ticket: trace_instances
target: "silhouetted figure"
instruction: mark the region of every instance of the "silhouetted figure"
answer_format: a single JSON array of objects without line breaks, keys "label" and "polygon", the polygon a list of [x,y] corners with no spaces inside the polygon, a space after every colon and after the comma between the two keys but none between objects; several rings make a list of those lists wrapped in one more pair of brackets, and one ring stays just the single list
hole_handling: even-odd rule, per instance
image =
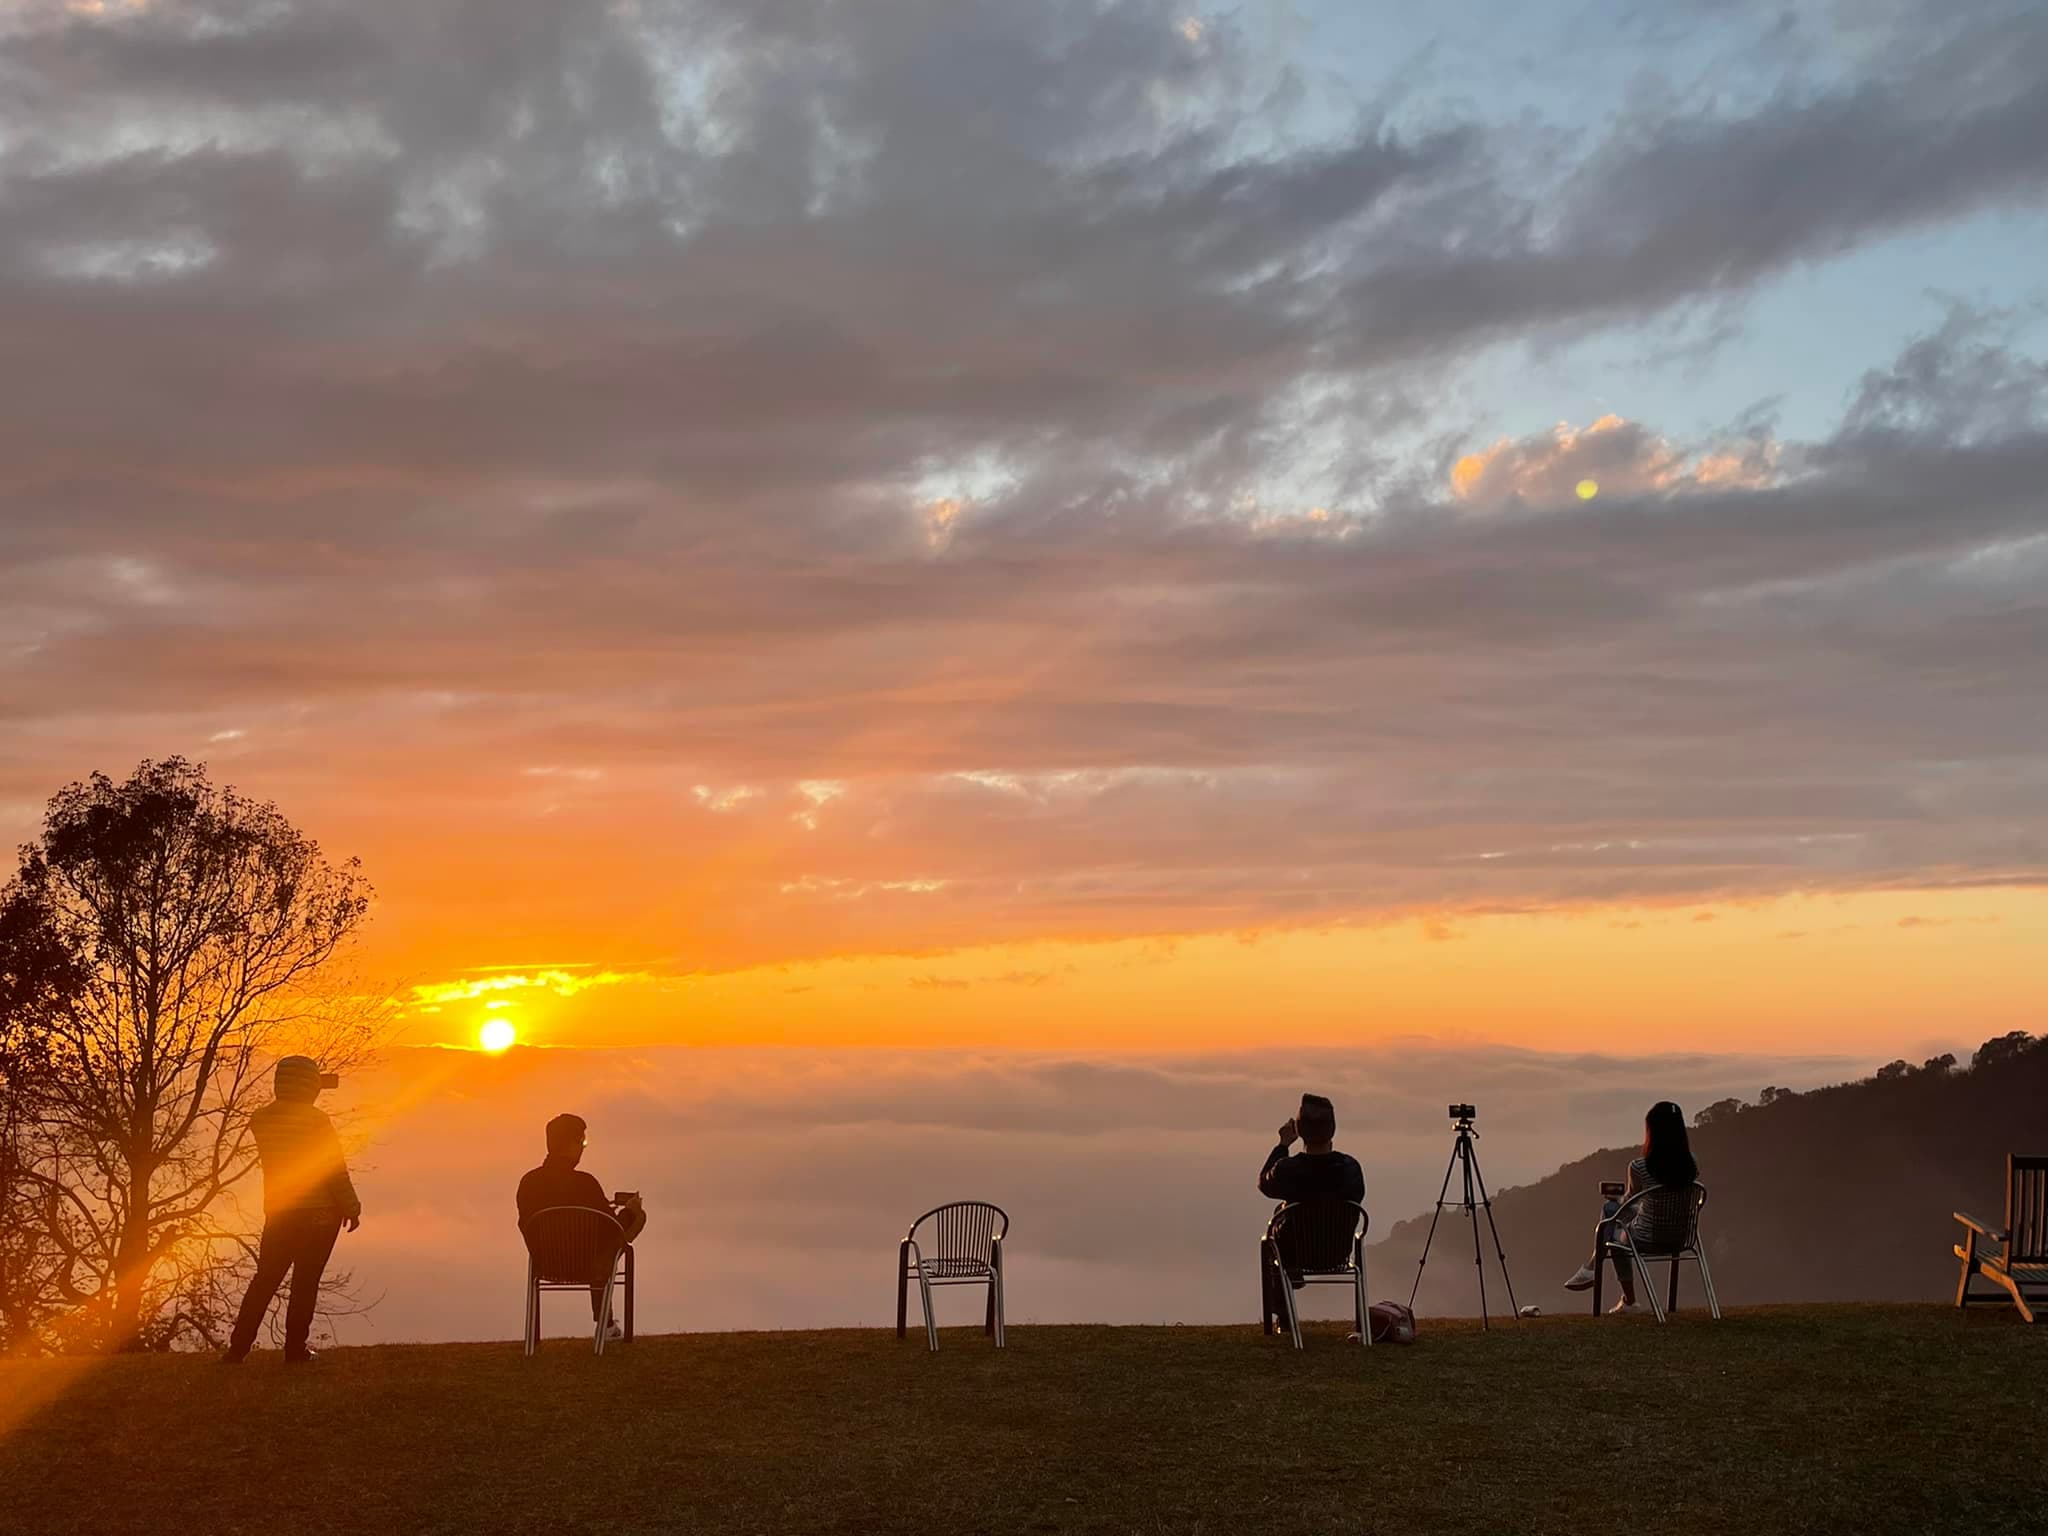
[{"label": "silhouetted figure", "polygon": [[290,1287],[286,1316],[285,1359],[304,1363],[316,1358],[307,1342],[325,1267],[344,1222],[351,1232],[360,1225],[361,1204],[348,1174],[345,1157],[330,1118],[314,1103],[324,1084],[319,1066],[310,1057],[290,1056],[279,1061],[274,1072],[274,1101],[253,1113],[250,1123],[263,1173],[265,1221],[255,1271],[241,1305],[225,1359],[232,1364],[245,1360],[274,1295],[289,1273]]},{"label": "silhouetted figure", "polygon": [[1629,1216],[1628,1229],[1637,1249],[1644,1254],[1669,1253],[1684,1245],[1691,1235],[1692,1186],[1698,1175],[1682,1110],[1674,1103],[1666,1101],[1653,1105],[1646,1116],[1642,1154],[1630,1162],[1620,1202],[1610,1202],[1597,1226],[1592,1256],[1566,1281],[1567,1290],[1582,1291],[1594,1286],[1603,1253],[1611,1260],[1622,1294],[1609,1313],[1630,1313],[1637,1308],[1633,1267],[1624,1252],[1608,1246],[1620,1236],[1611,1218],[1619,1204],[1645,1190],[1670,1190],[1669,1199],[1653,1195],[1639,1203]]},{"label": "silhouetted figure", "polygon": [[[1357,1160],[1332,1148],[1336,1123],[1332,1101],[1322,1096],[1304,1093],[1297,1116],[1278,1128],[1279,1144],[1268,1154],[1257,1181],[1261,1194],[1280,1202],[1331,1198],[1364,1203],[1366,1181]],[[1285,1317],[1284,1301],[1273,1288],[1277,1281],[1269,1266],[1262,1264],[1262,1288],[1266,1318]],[[1290,1156],[1290,1148],[1298,1138],[1303,1144],[1302,1152]]]},{"label": "silhouetted figure", "polygon": [[[622,1202],[608,1199],[598,1179],[578,1167],[586,1145],[587,1123],[575,1114],[561,1114],[548,1122],[545,1131],[547,1154],[542,1164],[524,1174],[518,1186],[516,1198],[522,1232],[528,1217],[538,1211],[556,1207],[579,1207],[603,1212],[619,1221],[629,1245],[644,1229],[647,1217],[637,1194]],[[606,1275],[597,1275],[592,1282],[592,1319],[601,1316]],[[606,1336],[614,1339],[624,1337],[619,1323],[611,1322]]]}]

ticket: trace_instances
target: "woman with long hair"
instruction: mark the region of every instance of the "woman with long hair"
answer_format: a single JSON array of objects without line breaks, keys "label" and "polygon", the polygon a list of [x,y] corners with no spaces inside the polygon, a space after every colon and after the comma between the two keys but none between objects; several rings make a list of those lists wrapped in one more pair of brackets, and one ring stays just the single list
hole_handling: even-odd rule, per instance
[{"label": "woman with long hair", "polygon": [[[1699,1171],[1691,1149],[1683,1112],[1676,1103],[1662,1100],[1647,1111],[1641,1155],[1630,1162],[1622,1201],[1649,1190],[1630,1213],[1629,1234],[1640,1253],[1670,1253],[1689,1239],[1691,1232],[1692,1188]],[[1582,1291],[1593,1287],[1603,1252],[1610,1256],[1622,1293],[1610,1313],[1631,1313],[1637,1308],[1632,1267],[1622,1252],[1608,1246],[1621,1236],[1613,1223],[1605,1215],[1597,1227],[1593,1254],[1566,1283],[1567,1290]]]}]

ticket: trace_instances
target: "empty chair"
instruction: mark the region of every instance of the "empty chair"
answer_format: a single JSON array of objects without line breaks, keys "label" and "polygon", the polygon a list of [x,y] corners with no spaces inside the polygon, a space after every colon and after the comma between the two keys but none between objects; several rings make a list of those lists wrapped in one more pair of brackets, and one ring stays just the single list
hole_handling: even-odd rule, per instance
[{"label": "empty chair", "polygon": [[633,1292],[632,1251],[617,1220],[611,1214],[579,1206],[553,1206],[534,1212],[519,1225],[530,1256],[526,1292],[525,1353],[535,1354],[541,1337],[541,1294],[548,1291],[575,1291],[588,1298],[595,1288],[601,1292],[594,1328],[594,1353],[604,1353],[615,1291],[623,1279],[625,1311],[624,1338],[632,1338]]},{"label": "empty chair", "polygon": [[[1274,1285],[1263,1289],[1281,1296],[1294,1348],[1303,1348],[1294,1284],[1339,1284],[1353,1287],[1357,1330],[1365,1347],[1372,1345],[1365,1252],[1369,1216],[1361,1204],[1348,1200],[1324,1198],[1285,1203],[1273,1213],[1261,1241],[1261,1265],[1276,1271]],[[1269,1314],[1264,1325],[1269,1333],[1273,1328]]]},{"label": "empty chair", "polygon": [[[2035,1305],[2048,1301],[2048,1156],[2008,1155],[2004,1227],[1996,1229],[1959,1210],[1953,1216],[1965,1229],[1963,1240],[1952,1249],[1962,1263],[1955,1305],[1961,1309],[1973,1301],[2011,1301],[2028,1324],[2036,1321]],[[1970,1294],[1970,1281],[1977,1276],[1999,1287],[2003,1295]]]},{"label": "empty chair", "polygon": [[991,1203],[971,1201],[941,1205],[915,1220],[900,1245],[897,1306],[897,1336],[906,1336],[908,1288],[914,1278],[920,1289],[929,1349],[937,1351],[938,1341],[931,1291],[934,1285],[985,1285],[988,1292],[984,1328],[999,1349],[1004,1345],[1004,1285],[1002,1246],[1009,1225],[1006,1212]]},{"label": "empty chair", "polygon": [[[1656,1185],[1636,1191],[1615,1210],[1609,1226],[1616,1235],[1604,1241],[1602,1258],[1609,1252],[1628,1261],[1660,1324],[1677,1308],[1680,1263],[1696,1263],[1712,1318],[1721,1318],[1710,1270],[1699,1236],[1698,1216],[1706,1201],[1706,1187],[1696,1181],[1688,1186]],[[1649,1263],[1668,1262],[1668,1299],[1662,1302],[1650,1280]],[[1601,1279],[1605,1266],[1596,1262],[1592,1310],[1597,1315],[1601,1309]],[[1653,1236],[1639,1237],[1636,1230],[1639,1221]]]}]

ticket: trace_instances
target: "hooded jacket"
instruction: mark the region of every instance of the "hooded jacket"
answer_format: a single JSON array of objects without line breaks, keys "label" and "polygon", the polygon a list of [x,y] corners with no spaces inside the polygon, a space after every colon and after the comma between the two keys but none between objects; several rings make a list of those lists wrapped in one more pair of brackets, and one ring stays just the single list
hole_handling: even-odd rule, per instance
[{"label": "hooded jacket", "polygon": [[303,1214],[338,1221],[359,1218],[362,1206],[348,1174],[345,1157],[329,1116],[313,1103],[320,1089],[318,1065],[305,1057],[289,1057],[279,1062],[274,1077],[274,1101],[254,1112],[250,1122],[264,1176],[264,1209],[266,1220],[289,1214]]}]

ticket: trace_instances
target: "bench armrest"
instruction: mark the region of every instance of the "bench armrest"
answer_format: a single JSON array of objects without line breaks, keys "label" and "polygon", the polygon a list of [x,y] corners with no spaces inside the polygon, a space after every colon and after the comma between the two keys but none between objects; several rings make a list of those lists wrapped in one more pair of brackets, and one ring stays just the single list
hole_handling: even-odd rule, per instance
[{"label": "bench armrest", "polygon": [[1956,1221],[1977,1234],[2003,1241],[2006,1233],[2001,1229],[1995,1228],[1964,1212],[1958,1211],[1952,1213]]}]

